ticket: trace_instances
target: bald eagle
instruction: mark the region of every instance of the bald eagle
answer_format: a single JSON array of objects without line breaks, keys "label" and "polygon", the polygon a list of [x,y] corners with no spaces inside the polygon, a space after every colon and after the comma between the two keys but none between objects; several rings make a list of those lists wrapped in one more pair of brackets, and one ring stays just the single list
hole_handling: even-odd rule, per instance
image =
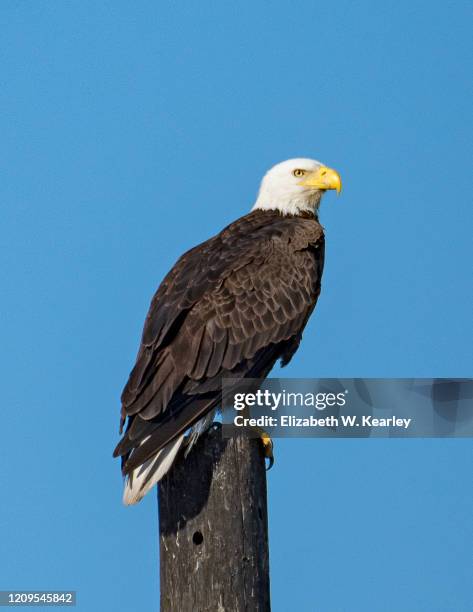
[{"label": "bald eagle", "polygon": [[120,434],[126,422],[126,430],[113,455],[122,457],[122,472],[125,478],[124,504],[137,503],[170,468],[182,444],[192,442],[212,422],[221,397],[221,383],[224,378],[265,378],[278,359],[284,367],[289,362],[300,344],[303,330],[316,304],[320,291],[324,259],[324,231],[318,220],[318,211],[322,195],[329,189],[341,190],[341,180],[338,173],[317,161],[308,159],[290,159],[271,168],[263,178],[256,202],[250,213],[236,220],[215,236],[186,252],[165,277],[151,301],[135,365],[122,394]]}]

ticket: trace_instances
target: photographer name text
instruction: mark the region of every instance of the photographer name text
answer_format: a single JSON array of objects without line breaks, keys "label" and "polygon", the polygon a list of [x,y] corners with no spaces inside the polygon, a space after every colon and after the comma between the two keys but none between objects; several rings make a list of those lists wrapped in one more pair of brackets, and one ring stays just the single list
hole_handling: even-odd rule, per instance
[{"label": "photographer name text", "polygon": [[343,415],[339,417],[329,416],[321,418],[312,415],[305,417],[298,417],[291,415],[270,416],[266,415],[255,418],[248,417],[238,414],[233,418],[233,424],[238,427],[258,427],[262,428],[283,427],[318,427],[337,428],[341,427],[352,428],[358,427],[379,428],[393,427],[395,428],[408,429],[412,421],[412,418],[402,418],[394,416],[387,418],[376,418],[369,415],[360,417],[353,415]]}]

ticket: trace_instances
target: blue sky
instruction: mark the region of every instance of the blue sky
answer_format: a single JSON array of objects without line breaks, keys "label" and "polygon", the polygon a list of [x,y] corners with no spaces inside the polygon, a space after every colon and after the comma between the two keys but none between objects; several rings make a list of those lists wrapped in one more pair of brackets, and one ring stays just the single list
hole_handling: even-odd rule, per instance
[{"label": "blue sky", "polygon": [[[322,295],[299,352],[285,372],[286,377],[472,376],[471,120],[468,91],[471,68],[471,3],[391,2],[138,2],[108,1],[28,2],[5,0],[0,5],[2,78],[0,90],[1,244],[2,430],[0,589],[77,589],[79,610],[123,612],[158,608],[156,499],[151,494],[137,508],[122,508],[120,466],[110,457],[118,435],[119,396],[135,356],[149,300],[161,278],[184,250],[213,234],[251,207],[262,174],[274,163],[293,156],[312,156],[340,170],[344,181],[343,197],[326,196],[321,215],[327,236],[327,258]],[[277,440],[277,464],[268,475],[273,611],[465,611],[471,609],[472,440],[298,440]]]}]

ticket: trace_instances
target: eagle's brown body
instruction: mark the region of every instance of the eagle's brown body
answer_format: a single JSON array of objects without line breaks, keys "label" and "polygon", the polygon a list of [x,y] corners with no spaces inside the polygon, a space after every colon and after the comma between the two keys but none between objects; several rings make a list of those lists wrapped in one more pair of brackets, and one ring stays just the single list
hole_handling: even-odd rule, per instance
[{"label": "eagle's brown body", "polygon": [[318,298],[324,261],[324,238],[323,229],[314,215],[284,216],[273,210],[256,210],[234,222],[217,235],[184,254],[163,281],[153,299],[146,320],[137,360],[122,395],[122,425],[128,416],[127,431],[115,450],[115,456],[122,456],[124,474],[128,474],[148,460],[218,405],[222,378],[265,377],[278,359],[287,364],[299,345],[302,332]]}]

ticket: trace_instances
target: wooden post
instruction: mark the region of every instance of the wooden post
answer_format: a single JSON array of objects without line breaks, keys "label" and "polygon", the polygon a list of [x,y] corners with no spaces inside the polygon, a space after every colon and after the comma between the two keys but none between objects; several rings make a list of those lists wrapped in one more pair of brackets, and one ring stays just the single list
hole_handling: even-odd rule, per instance
[{"label": "wooden post", "polygon": [[269,612],[270,606],[266,480],[265,462],[259,440],[245,437],[223,438],[220,425],[215,425],[201,437],[185,459],[181,456],[169,474],[159,485],[160,586],[161,600],[161,612]]}]

